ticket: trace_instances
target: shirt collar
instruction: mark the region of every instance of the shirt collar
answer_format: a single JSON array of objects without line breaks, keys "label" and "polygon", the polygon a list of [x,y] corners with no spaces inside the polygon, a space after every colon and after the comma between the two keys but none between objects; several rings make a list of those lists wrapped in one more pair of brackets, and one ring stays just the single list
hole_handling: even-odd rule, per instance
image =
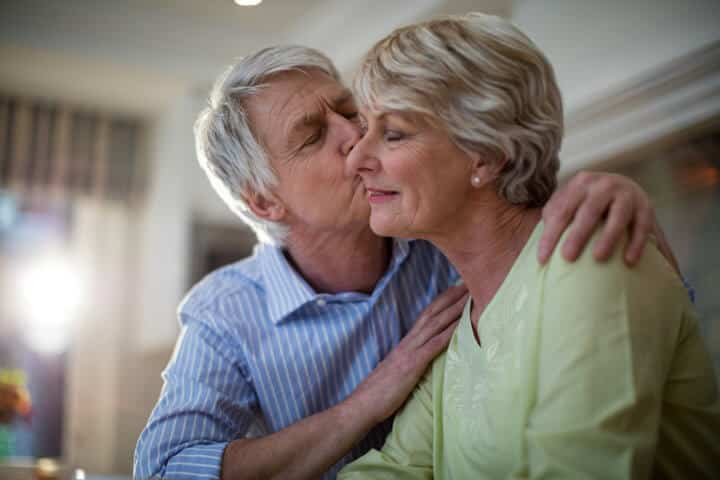
[{"label": "shirt collar", "polygon": [[[319,295],[296,270],[288,261],[285,255],[280,247],[262,243],[257,246],[256,254],[261,258],[262,271],[266,293],[268,313],[272,322],[278,324],[287,318],[294,312],[306,304],[315,301]],[[394,239],[391,259],[388,269],[378,283],[371,297],[376,298],[385,287],[400,265],[409,256],[410,242],[406,240]],[[340,293],[337,297],[347,300],[352,298],[357,299],[359,294]],[[368,298],[367,294],[362,296],[364,298]]]},{"label": "shirt collar", "polygon": [[267,244],[260,244],[258,254],[263,258],[261,262],[267,301],[267,306],[271,321],[277,324],[294,311],[315,298],[316,292],[295,269],[288,261],[280,247]]}]

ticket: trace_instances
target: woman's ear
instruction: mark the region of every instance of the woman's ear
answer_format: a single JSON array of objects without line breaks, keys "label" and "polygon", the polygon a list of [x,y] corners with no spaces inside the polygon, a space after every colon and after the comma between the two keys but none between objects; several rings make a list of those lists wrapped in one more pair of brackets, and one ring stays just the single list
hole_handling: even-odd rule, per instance
[{"label": "woman's ear", "polygon": [[264,194],[260,194],[255,192],[251,192],[242,196],[250,209],[257,217],[274,222],[280,222],[286,217],[287,213],[283,202],[272,193]]},{"label": "woman's ear", "polygon": [[508,159],[499,160],[495,159],[488,155],[484,155],[478,152],[472,152],[470,155],[472,160],[471,177],[471,184],[476,188],[480,188],[495,181],[506,164]]}]

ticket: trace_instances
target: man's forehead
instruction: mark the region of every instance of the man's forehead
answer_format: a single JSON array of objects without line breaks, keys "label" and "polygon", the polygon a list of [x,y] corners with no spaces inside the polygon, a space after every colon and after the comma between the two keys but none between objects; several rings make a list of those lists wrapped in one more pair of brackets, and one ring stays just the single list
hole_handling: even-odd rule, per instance
[{"label": "man's forehead", "polygon": [[333,108],[352,99],[352,93],[338,81],[317,68],[304,71],[283,72],[267,79],[263,91],[248,104],[251,121],[267,147],[279,140],[278,135],[288,138],[294,131],[319,119],[326,105]]},{"label": "man's forehead", "polygon": [[275,105],[283,109],[295,107],[302,108],[304,103],[313,103],[319,100],[331,100],[351,94],[341,83],[325,73],[316,69],[306,71],[294,71],[281,73],[265,82],[269,94],[275,97]]},{"label": "man's forehead", "polygon": [[283,72],[265,80],[263,91],[249,102],[248,106],[253,116],[264,116],[264,120],[272,122],[276,126],[289,120],[316,111],[322,103],[331,102],[350,98],[350,92],[340,83],[320,70]]}]

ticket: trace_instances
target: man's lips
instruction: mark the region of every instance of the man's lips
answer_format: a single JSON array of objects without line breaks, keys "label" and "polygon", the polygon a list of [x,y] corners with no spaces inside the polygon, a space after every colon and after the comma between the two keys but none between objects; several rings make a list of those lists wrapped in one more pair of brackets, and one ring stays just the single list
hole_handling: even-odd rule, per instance
[{"label": "man's lips", "polygon": [[383,203],[391,200],[398,195],[398,192],[389,190],[385,190],[374,188],[370,188],[366,187],[366,195],[370,203],[373,204]]}]

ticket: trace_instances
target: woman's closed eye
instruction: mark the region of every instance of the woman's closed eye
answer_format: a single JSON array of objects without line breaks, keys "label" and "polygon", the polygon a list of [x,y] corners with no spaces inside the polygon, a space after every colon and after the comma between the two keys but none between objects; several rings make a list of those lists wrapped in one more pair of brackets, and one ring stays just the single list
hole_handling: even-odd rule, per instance
[{"label": "woman's closed eye", "polygon": [[406,136],[405,133],[397,130],[386,130],[384,133],[384,140],[390,142],[403,140]]}]

